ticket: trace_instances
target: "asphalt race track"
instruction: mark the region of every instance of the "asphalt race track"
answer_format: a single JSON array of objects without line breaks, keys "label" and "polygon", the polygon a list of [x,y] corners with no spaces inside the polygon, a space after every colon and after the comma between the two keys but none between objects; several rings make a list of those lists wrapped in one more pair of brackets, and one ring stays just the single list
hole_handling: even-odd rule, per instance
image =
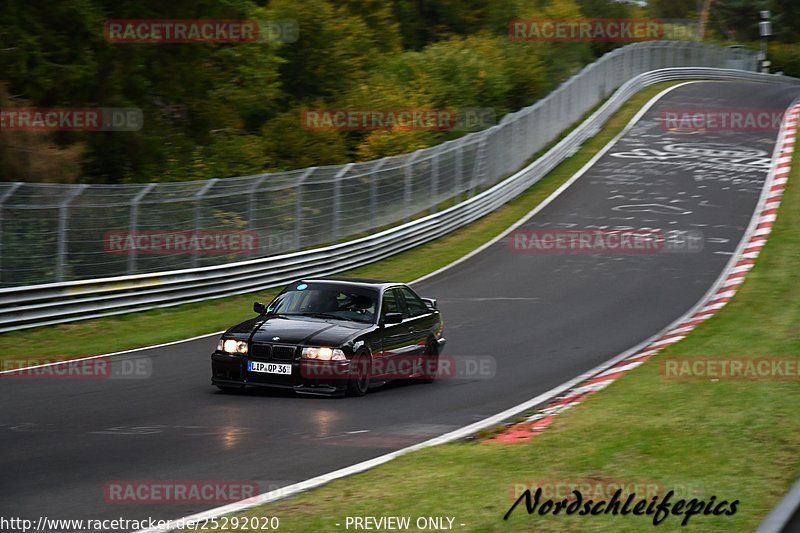
[{"label": "asphalt race track", "polygon": [[505,239],[447,271],[415,286],[420,294],[438,299],[445,319],[446,354],[495,357],[497,373],[491,378],[441,380],[434,384],[394,384],[375,389],[364,398],[318,399],[268,391],[251,391],[242,396],[224,395],[211,386],[209,355],[218,338],[208,338],[113,358],[115,366],[143,358],[153,367],[150,379],[77,380],[7,379],[0,380],[0,458],[3,484],[0,515],[30,518],[175,518],[220,505],[214,502],[188,505],[120,505],[105,502],[104,487],[109,480],[258,480],[265,491],[332,471],[424,440],[491,415],[544,392],[648,338],[692,307],[712,284],[737,246],[757,203],[778,132],[666,132],[658,116],[664,108],[707,107],[786,108],[798,94],[797,88],[747,83],[702,83],[687,84],[668,93],[576,182],[520,229],[614,228],[658,228],[671,237],[702,235],[702,249],[645,254],[543,254],[514,252]]}]

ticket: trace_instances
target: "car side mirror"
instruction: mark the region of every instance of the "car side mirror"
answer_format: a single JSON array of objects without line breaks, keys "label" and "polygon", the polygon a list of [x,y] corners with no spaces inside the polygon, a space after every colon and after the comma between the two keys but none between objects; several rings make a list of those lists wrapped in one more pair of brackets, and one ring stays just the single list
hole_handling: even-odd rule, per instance
[{"label": "car side mirror", "polygon": [[431,309],[436,309],[438,308],[438,304],[436,299],[430,298],[421,298],[426,305]]},{"label": "car side mirror", "polygon": [[388,325],[393,324],[397,324],[401,323],[403,319],[403,315],[400,313],[386,313],[384,317],[384,323]]},{"label": "car side mirror", "polygon": [[264,315],[267,311],[267,306],[262,303],[258,302],[254,302],[253,307],[254,312],[258,313],[260,315]]}]

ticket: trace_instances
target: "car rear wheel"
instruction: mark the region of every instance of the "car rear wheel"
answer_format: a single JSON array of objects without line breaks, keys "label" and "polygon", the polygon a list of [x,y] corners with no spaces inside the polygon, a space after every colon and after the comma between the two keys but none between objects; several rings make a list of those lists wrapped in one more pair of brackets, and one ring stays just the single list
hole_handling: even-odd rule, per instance
[{"label": "car rear wheel", "polygon": [[430,341],[426,347],[425,354],[423,358],[423,374],[420,381],[423,383],[433,383],[436,379],[438,371],[439,356],[438,352],[438,348],[434,341]]},{"label": "car rear wheel", "polygon": [[350,396],[364,396],[369,388],[371,373],[370,369],[371,365],[371,359],[368,354],[364,353],[356,354],[351,362],[351,368],[347,388],[347,394]]}]

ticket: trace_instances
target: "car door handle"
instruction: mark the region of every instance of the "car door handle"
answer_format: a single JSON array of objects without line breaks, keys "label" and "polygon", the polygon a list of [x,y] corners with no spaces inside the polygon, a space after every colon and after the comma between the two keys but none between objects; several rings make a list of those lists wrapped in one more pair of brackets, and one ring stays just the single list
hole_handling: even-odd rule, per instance
[{"label": "car door handle", "polygon": [[409,333],[414,333],[415,331],[416,330],[412,327],[409,327],[408,329]]}]

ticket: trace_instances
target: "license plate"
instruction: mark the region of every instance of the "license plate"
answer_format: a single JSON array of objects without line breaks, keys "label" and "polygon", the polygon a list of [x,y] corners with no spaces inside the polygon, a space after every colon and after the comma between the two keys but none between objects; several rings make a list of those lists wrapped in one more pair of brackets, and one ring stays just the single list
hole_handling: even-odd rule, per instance
[{"label": "license plate", "polygon": [[253,372],[274,374],[289,375],[292,373],[292,364],[284,364],[270,363],[255,361],[248,361],[248,371]]}]

